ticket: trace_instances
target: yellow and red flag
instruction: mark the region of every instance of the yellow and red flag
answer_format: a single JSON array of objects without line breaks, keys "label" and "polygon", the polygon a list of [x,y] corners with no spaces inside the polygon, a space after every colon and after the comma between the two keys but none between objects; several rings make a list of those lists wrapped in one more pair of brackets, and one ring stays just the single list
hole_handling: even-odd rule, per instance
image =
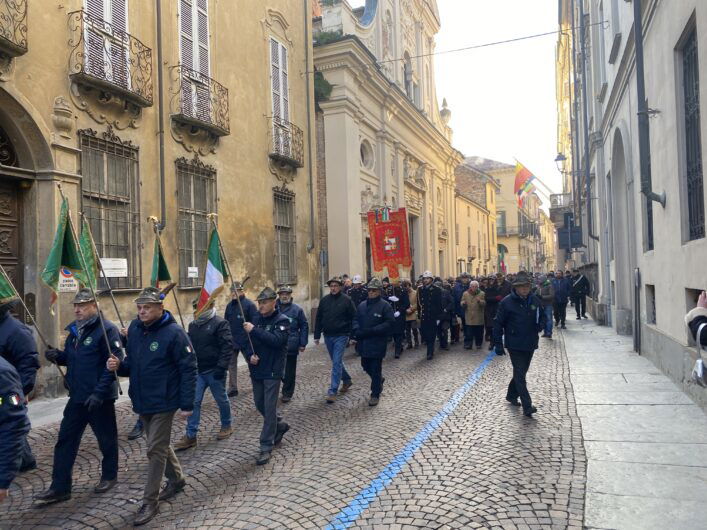
[{"label": "yellow and red flag", "polygon": [[517,198],[519,206],[522,207],[524,201],[527,196],[533,193],[536,189],[533,182],[536,178],[524,165],[517,161],[516,168],[514,189],[514,193]]}]

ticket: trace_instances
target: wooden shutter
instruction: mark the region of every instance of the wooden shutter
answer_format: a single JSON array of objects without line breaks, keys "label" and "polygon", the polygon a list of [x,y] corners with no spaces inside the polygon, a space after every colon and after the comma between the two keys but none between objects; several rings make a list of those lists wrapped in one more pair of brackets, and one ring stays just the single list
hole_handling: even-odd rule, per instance
[{"label": "wooden shutter", "polygon": [[194,66],[194,49],[193,26],[193,6],[191,0],[180,0],[180,56],[181,64],[185,69],[182,73],[182,111],[184,115],[193,116],[194,112],[193,95],[193,85],[191,81],[191,72]]},{"label": "wooden shutter", "polygon": [[288,52],[286,47],[281,44],[275,39],[271,37],[270,44],[271,76],[272,108],[273,122],[273,137],[274,147],[277,152],[284,155],[289,155],[291,148],[291,137],[289,131],[289,119],[288,60]]},{"label": "wooden shutter", "polygon": [[200,83],[196,85],[195,100],[197,117],[201,120],[210,123],[210,90],[208,77],[210,76],[209,57],[208,11],[207,10],[208,0],[197,0],[195,14],[196,20],[194,40],[197,44],[195,51],[198,57],[198,63],[195,69],[204,76],[199,79]]},{"label": "wooden shutter", "polygon": [[104,40],[103,36],[99,31],[103,25],[101,21],[105,20],[104,5],[104,0],[86,0],[86,12],[88,16],[85,22],[85,37],[87,50],[86,63],[86,72],[100,78],[105,78],[105,68],[106,58],[104,55]]},{"label": "wooden shutter", "polygon": [[127,0],[110,0],[110,12],[111,18],[110,22],[114,31],[113,38],[110,45],[110,62],[112,69],[112,81],[121,86],[127,88],[129,84],[128,65],[129,42],[127,36]]}]

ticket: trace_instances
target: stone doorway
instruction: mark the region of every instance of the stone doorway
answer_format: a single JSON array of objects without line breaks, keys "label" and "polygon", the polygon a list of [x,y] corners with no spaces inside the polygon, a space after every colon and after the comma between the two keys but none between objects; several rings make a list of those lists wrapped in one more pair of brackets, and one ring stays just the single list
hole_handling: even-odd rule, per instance
[{"label": "stone doorway", "polygon": [[21,191],[17,181],[2,174],[0,169],[0,262],[18,292],[23,296],[23,270],[24,266],[22,258],[23,252],[21,225],[20,220],[22,216]]}]

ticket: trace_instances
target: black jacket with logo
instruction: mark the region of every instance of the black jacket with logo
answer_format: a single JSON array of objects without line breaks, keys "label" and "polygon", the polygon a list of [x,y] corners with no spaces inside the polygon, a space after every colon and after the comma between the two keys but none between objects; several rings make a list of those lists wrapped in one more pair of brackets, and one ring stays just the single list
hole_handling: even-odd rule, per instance
[{"label": "black jacket with logo", "polygon": [[[275,309],[271,315],[265,316],[258,314],[253,323],[254,327],[250,334],[253,350],[248,346],[245,353],[248,360],[251,377],[256,380],[271,379],[281,379],[284,374],[285,358],[286,360],[288,338],[290,334],[290,319]],[[259,361],[256,365],[250,364],[250,359],[254,351],[258,355]]]},{"label": "black jacket with logo", "polygon": [[538,333],[544,329],[546,320],[545,313],[542,309],[540,299],[535,295],[530,295],[523,300],[514,289],[511,294],[507,296],[500,302],[494,322],[494,340],[497,350],[502,349],[505,342],[505,347],[510,350],[530,352],[538,348]]}]

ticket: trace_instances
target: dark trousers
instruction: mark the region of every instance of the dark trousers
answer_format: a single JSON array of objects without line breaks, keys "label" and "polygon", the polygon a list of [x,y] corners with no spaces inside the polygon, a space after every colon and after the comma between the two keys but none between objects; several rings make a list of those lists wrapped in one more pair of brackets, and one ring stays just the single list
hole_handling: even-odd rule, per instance
[{"label": "dark trousers", "polygon": [[437,325],[438,336],[440,343],[440,348],[444,349],[448,349],[449,338],[450,320],[440,320],[438,327]]},{"label": "dark trousers", "polygon": [[513,377],[508,386],[507,395],[507,399],[514,400],[519,397],[524,411],[528,411],[532,405],[531,397],[527,388],[526,375],[533,357],[533,351],[525,351],[509,350],[509,354],[513,368]]},{"label": "dark trousers", "polygon": [[35,464],[36,464],[36,459],[33,454],[26,435],[22,439],[22,444],[21,451],[20,455],[21,461],[20,469],[27,468]]},{"label": "dark trousers", "polygon": [[413,320],[407,320],[405,324],[406,325],[405,334],[407,344],[411,347],[413,346],[413,336],[414,338],[414,344],[416,347],[419,343],[419,335],[417,325],[417,321]]},{"label": "dark trousers", "polygon": [[363,369],[371,378],[371,397],[380,397],[382,390],[382,366],[383,358],[369,358],[361,357],[361,365]]},{"label": "dark trousers", "polygon": [[575,306],[577,318],[581,318],[582,316],[586,315],[586,295],[575,296]]},{"label": "dark trousers", "polygon": [[489,342],[491,344],[493,344],[493,326],[485,326],[485,340]]},{"label": "dark trousers", "polygon": [[434,352],[435,341],[437,333],[437,326],[436,321],[432,320],[427,321],[422,321],[420,330],[422,339],[425,343],[427,350],[427,357],[429,358],[433,356]]},{"label": "dark trousers", "polygon": [[255,407],[263,417],[264,421],[260,437],[260,451],[271,451],[274,445],[274,442],[277,431],[281,429],[282,419],[277,410],[277,403],[280,384],[280,379],[255,379],[251,378],[253,387]]},{"label": "dark trousers", "polygon": [[69,399],[64,410],[57,441],[54,450],[54,461],[51,488],[60,493],[70,492],[72,485],[72,470],[86,425],[90,425],[96,437],[101,453],[103,454],[101,480],[113,480],[117,478],[118,466],[118,451],[117,428],[114,404],[114,400],[107,400],[99,407],[90,412],[82,403]]},{"label": "dark trousers", "polygon": [[282,391],[283,396],[291,398],[294,395],[297,364],[298,355],[288,352],[286,359],[285,372],[283,380]]},{"label": "dark trousers", "polygon": [[[462,327],[460,329],[460,325],[457,317],[453,317],[450,328],[451,339],[452,343],[458,342],[460,338],[460,330],[464,328]],[[463,318],[462,320],[462,325],[463,327]]]},{"label": "dark trousers", "polygon": [[562,303],[553,303],[553,310],[555,321],[558,324],[564,325],[566,321],[567,302]]},{"label": "dark trousers", "polygon": [[482,347],[484,336],[484,325],[468,325],[464,327],[464,347],[471,347],[474,342],[477,347]]},{"label": "dark trousers", "polygon": [[397,333],[392,335],[392,336],[394,343],[394,348],[395,356],[398,357],[400,356],[403,350],[403,340],[404,336],[403,333]]}]

